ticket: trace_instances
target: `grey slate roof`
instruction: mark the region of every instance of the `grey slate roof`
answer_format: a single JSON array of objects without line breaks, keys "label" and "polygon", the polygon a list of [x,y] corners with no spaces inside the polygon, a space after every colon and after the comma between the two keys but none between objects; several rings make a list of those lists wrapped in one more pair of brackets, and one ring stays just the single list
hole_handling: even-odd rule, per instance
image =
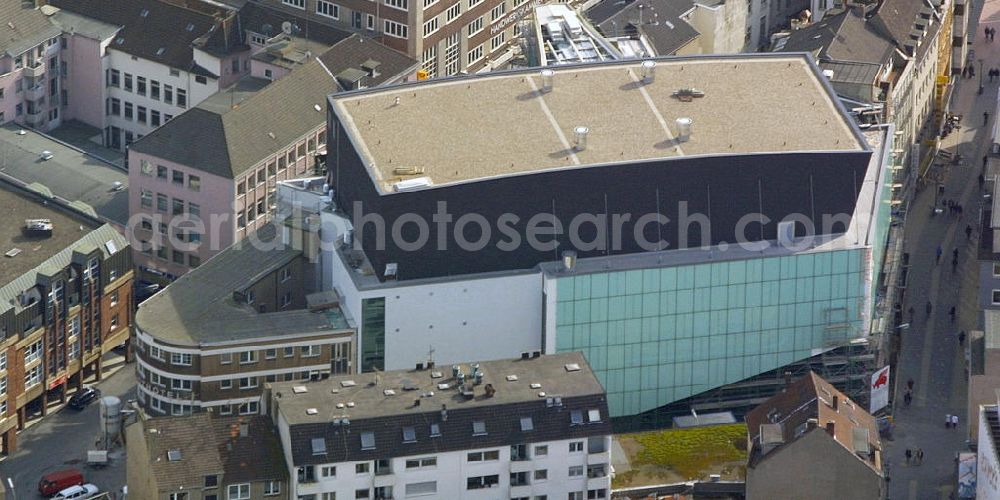
[{"label": "grey slate roof", "polygon": [[[267,417],[258,415],[243,417],[216,417],[207,412],[181,417],[160,417],[147,419],[142,424],[151,462],[147,464],[150,473],[156,477],[160,491],[176,491],[182,488],[203,487],[205,475],[223,475],[223,480],[228,484],[269,479],[276,480],[287,479],[287,470],[284,466],[283,455],[279,439]],[[180,461],[168,461],[167,453],[171,450],[180,450]],[[239,422],[245,422],[250,426],[246,436],[239,436]]]},{"label": "grey slate roof", "polygon": [[131,150],[175,162],[225,178],[235,178],[264,159],[287,147],[302,136],[325,122],[324,104],[327,95],[338,90],[335,79],[314,59],[296,69],[245,100],[236,108],[219,109],[214,100],[218,97],[227,100],[227,90],[178,116],[130,146]]},{"label": "grey slate roof", "polygon": [[[122,26],[122,30],[110,44],[109,48],[186,71],[193,71],[204,74],[206,70],[196,65],[193,56],[193,46],[197,44],[213,53],[228,43],[232,50],[243,49],[238,40],[239,30],[230,30],[227,34],[221,28],[221,21],[206,12],[200,12],[157,0],[49,0],[54,6],[115,25]],[[162,47],[163,54],[157,54]]]},{"label": "grey slate roof", "polygon": [[780,51],[787,52],[811,52],[819,61],[844,61],[883,64],[887,62],[894,52],[894,45],[892,41],[881,34],[863,18],[861,14],[853,11],[847,11],[833,16],[827,16],[820,22],[792,32]]},{"label": "grey slate roof", "polygon": [[198,268],[187,273],[139,306],[135,321],[138,328],[162,341],[178,345],[198,345],[282,334],[303,334],[329,332],[348,329],[347,323],[338,309],[321,312],[310,312],[306,310],[293,310],[260,314],[247,305],[237,303],[232,296],[234,292],[243,290],[269,273],[299,257],[302,252],[280,244],[275,225],[268,225],[257,231],[256,236],[267,249],[257,248],[247,240],[227,248],[210,259]]},{"label": "grey slate roof", "polygon": [[[420,371],[396,371],[339,376],[316,382],[271,383],[271,390],[278,409],[290,426],[292,462],[296,465],[377,459],[573,438],[608,435],[611,428],[604,391],[580,352],[570,352],[523,360],[504,360],[479,363],[484,374],[483,385],[475,386],[475,399],[465,399],[457,390],[448,365]],[[361,435],[370,432],[374,434],[374,449],[362,449]],[[323,439],[327,453],[321,455],[313,454],[312,439]],[[484,422],[486,435],[473,435],[473,422]],[[404,428],[413,428],[415,442],[404,442]],[[591,422],[587,415],[590,410],[599,411],[600,421]],[[497,389],[493,398],[484,395],[486,383]],[[523,430],[521,418],[531,418],[531,430]],[[578,412],[584,423],[574,424],[570,419]],[[580,371],[566,371],[566,364],[578,364]],[[336,408],[336,403],[354,402],[354,407]],[[305,386],[308,392],[295,394],[294,386]],[[432,436],[431,424],[436,424],[440,436]],[[432,378],[433,371],[442,371],[443,378]],[[453,388],[439,389],[439,383],[449,383]],[[345,387],[342,382],[352,379],[356,385]],[[317,415],[307,415],[308,408],[318,409]],[[517,375],[517,381],[506,380],[508,375]],[[463,372],[470,374],[469,365],[462,365]],[[541,388],[530,388],[531,383],[541,383]],[[446,405],[447,417],[442,416],[442,405]],[[395,395],[385,395],[387,389],[395,390]],[[552,401],[538,395],[543,390]],[[554,397],[560,397],[561,406],[556,405]],[[343,425],[343,417],[349,418],[349,424]],[[340,418],[341,425],[330,424]],[[422,397],[432,390],[434,396]]]},{"label": "grey slate roof", "polygon": [[61,32],[59,28],[52,23],[48,16],[43,13],[41,9],[33,7],[25,7],[21,0],[0,0],[0,52],[12,56],[16,56],[48,39],[58,36]]},{"label": "grey slate roof", "polygon": [[378,76],[373,78],[365,76],[362,80],[362,85],[372,87],[395,82],[416,71],[419,62],[404,54],[363,36],[355,34],[341,41],[319,56],[320,61],[325,65],[331,74],[336,75],[347,69],[360,69],[366,61],[374,61],[378,63],[377,68]]},{"label": "grey slate roof", "polygon": [[653,47],[657,55],[671,55],[701,34],[681,17],[693,8],[693,3],[689,0],[633,0],[623,6],[618,4],[619,0],[604,0],[586,11],[588,18],[595,23],[604,35],[610,37],[628,35],[633,35],[637,30],[642,33]]},{"label": "grey slate roof", "polygon": [[326,44],[332,45],[351,36],[351,32],[315,22],[310,22],[308,19],[265,5],[249,1],[239,9],[240,26],[245,30],[271,37],[280,34],[283,22],[290,22],[297,27],[293,35]]},{"label": "grey slate roof", "polygon": [[913,27],[915,21],[924,7],[931,7],[923,0],[883,0],[875,14],[871,19],[872,23],[878,27],[883,34],[901,46],[905,40],[909,40],[909,34]]}]

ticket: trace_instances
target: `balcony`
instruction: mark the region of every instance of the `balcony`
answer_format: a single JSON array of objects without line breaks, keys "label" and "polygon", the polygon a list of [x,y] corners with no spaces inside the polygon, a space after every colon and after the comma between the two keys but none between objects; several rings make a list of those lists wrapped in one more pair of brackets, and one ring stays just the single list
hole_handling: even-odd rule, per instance
[{"label": "balcony", "polygon": [[44,75],[45,71],[45,64],[41,62],[37,62],[32,65],[26,66],[24,67],[23,76],[27,78],[31,78],[33,79],[40,78]]},{"label": "balcony", "polygon": [[39,101],[46,96],[46,87],[43,85],[37,85],[32,87],[25,90],[25,99],[32,101]]},{"label": "balcony", "polygon": [[27,112],[25,116],[25,120],[28,126],[36,128],[45,126],[47,122],[47,115],[45,111],[38,109],[34,109]]}]

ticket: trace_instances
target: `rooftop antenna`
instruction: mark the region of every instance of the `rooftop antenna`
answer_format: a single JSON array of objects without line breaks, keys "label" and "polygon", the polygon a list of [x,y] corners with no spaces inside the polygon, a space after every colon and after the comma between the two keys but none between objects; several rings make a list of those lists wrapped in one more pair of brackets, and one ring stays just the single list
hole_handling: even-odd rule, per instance
[{"label": "rooftop antenna", "polygon": [[429,346],[428,355],[428,365],[433,364],[433,355],[435,351],[435,350],[432,345]]}]

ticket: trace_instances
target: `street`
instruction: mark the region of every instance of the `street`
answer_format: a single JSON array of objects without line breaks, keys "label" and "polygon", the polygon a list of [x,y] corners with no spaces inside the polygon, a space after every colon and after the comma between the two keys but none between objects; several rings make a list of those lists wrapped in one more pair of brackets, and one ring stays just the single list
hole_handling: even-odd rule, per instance
[{"label": "street", "polygon": [[[967,440],[969,420],[978,418],[967,411],[967,385],[964,356],[958,340],[958,332],[979,329],[979,306],[977,301],[978,271],[976,247],[982,193],[978,181],[982,157],[989,152],[993,116],[985,126],[982,112],[994,109],[997,92],[997,83],[985,82],[984,92],[979,95],[979,79],[956,77],[951,113],[963,115],[961,130],[942,142],[942,147],[966,157],[964,164],[946,167],[943,198],[953,200],[964,207],[961,214],[950,214],[948,210],[932,216],[936,185],[932,185],[919,193],[909,207],[905,225],[905,251],[910,254],[910,268],[903,308],[910,326],[901,332],[901,344],[895,375],[897,381],[894,411],[895,424],[894,439],[886,444],[890,480],[888,487],[889,499],[947,499],[954,493],[956,478],[956,454],[969,449]],[[997,24],[996,17],[1000,15],[1000,0],[987,0],[983,6],[979,23],[972,21],[969,26],[976,57],[982,57],[988,68],[1000,63],[1000,48],[977,36],[984,23]],[[920,465],[907,464],[905,450],[924,450],[925,458]],[[910,379],[914,381],[912,405],[904,405],[902,396]],[[958,428],[945,428],[945,414],[960,415]],[[966,223],[977,229],[971,240],[964,234]],[[952,252],[958,250],[958,266],[951,266]],[[958,311],[954,319],[949,313],[953,306]],[[936,262],[938,247],[944,255]],[[927,303],[933,308],[927,314]]]},{"label": "street", "polygon": [[[81,469],[87,481],[95,484],[103,491],[119,491],[126,481],[126,463],[123,449],[119,447],[109,454],[113,462],[102,470],[86,466],[86,455],[88,450],[95,449],[94,445],[100,435],[99,402],[95,402],[80,412],[67,407],[49,415],[20,433],[18,437],[19,450],[0,464],[0,478],[5,484],[8,477],[13,479],[16,493],[12,495],[8,487],[8,497],[20,500],[42,498],[36,490],[40,477],[47,473],[70,467]],[[124,402],[135,397],[135,375],[134,364],[127,365],[95,386],[101,390],[103,396],[117,395]]]}]

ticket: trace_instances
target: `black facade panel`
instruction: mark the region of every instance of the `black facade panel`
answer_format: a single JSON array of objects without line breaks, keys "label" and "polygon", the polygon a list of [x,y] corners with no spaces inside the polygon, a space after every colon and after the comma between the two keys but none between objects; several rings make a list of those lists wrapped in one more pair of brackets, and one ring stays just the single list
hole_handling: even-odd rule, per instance
[{"label": "black facade panel", "polygon": [[[852,214],[871,154],[867,151],[828,153],[803,153],[677,158],[627,164],[541,172],[403,193],[379,195],[349,140],[337,123],[335,156],[330,174],[338,204],[355,222],[355,235],[380,277],[387,263],[398,262],[400,280],[471,273],[532,268],[540,262],[557,260],[563,250],[575,249],[581,257],[644,252],[659,240],[664,242],[660,248],[671,249],[737,241],[737,227],[744,216],[753,221],[742,231],[747,241],[775,240],[778,222],[790,214],[800,214],[815,223],[817,233],[843,233],[843,224],[823,232],[822,221],[824,215]],[[480,214],[491,226],[490,242],[481,250],[469,251],[459,248],[454,233],[457,221],[465,214]],[[575,244],[567,234],[572,220],[581,214],[606,215],[606,245],[595,248]],[[526,243],[527,222],[537,214],[554,214],[564,226],[561,236],[541,239],[559,244],[555,249],[537,249]],[[416,250],[406,251],[392,238],[392,224],[408,213],[425,220],[427,242]],[[498,222],[505,213],[517,219],[512,225],[522,240],[512,251],[498,248],[499,243],[513,240],[502,232]],[[438,224],[431,218],[443,201],[452,219],[446,227],[445,247],[438,247]],[[650,245],[633,236],[639,217],[658,212],[670,220],[661,226],[650,222],[639,232]],[[364,214],[378,214],[384,222],[385,246],[379,248],[376,224],[356,224]],[[597,231],[593,222],[581,223],[576,243],[590,243]],[[400,225],[404,241],[417,242],[422,231],[415,222]],[[712,221],[702,241],[702,225],[681,217],[684,211],[701,214]],[[477,241],[480,235],[479,223],[464,225],[466,240]],[[620,226],[620,245],[614,242],[613,216],[629,217]],[[771,221],[761,226],[757,213],[761,213]],[[797,224],[796,233],[804,235],[805,227]]]}]

